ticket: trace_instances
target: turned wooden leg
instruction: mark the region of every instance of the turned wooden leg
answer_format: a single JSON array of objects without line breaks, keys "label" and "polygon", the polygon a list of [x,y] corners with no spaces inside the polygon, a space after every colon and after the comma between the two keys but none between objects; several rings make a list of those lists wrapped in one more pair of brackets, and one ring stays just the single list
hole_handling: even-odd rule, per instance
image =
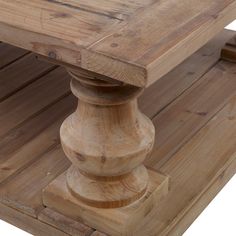
[{"label": "turned wooden leg", "polygon": [[112,79],[83,70],[77,69],[68,71],[72,77],[71,86],[72,92],[78,99],[78,105],[76,111],[65,120],[61,127],[60,132],[62,147],[66,155],[72,163],[71,167],[64,173],[59,176],[46,187],[43,193],[43,199],[44,205],[76,220],[80,219],[87,225],[112,235],[133,235],[136,226],[161,200],[168,192],[169,180],[167,176],[146,168],[143,163],[151,151],[154,143],[155,130],[151,121],[138,110],[137,99],[143,89],[111,80]]},{"label": "turned wooden leg", "polygon": [[142,163],[151,151],[153,146],[155,130],[150,120],[138,110],[137,99],[143,89],[128,85],[114,84],[92,78],[81,71],[75,73],[69,72],[72,76],[71,88],[73,93],[79,100],[77,110],[65,120],[60,131],[62,147],[66,155],[73,164],[67,173],[67,185],[71,193],[85,203],[95,207],[104,208],[113,208],[125,206],[137,200],[143,196],[147,189],[149,179],[147,170]]}]

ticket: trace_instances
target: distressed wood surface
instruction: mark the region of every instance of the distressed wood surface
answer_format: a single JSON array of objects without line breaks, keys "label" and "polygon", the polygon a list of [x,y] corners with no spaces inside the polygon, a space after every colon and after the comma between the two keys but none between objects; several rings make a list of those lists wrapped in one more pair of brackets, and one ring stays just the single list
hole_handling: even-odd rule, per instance
[{"label": "distressed wood surface", "polygon": [[39,217],[38,217],[40,221],[44,222],[53,226],[56,228],[58,228],[64,232],[70,234],[68,235],[77,236],[90,236],[94,231],[92,228],[70,218],[64,216],[59,213],[55,212],[48,208],[46,208],[40,212]]},{"label": "distressed wood surface", "polygon": [[139,107],[148,117],[153,118],[162,110],[166,108],[170,104],[179,96],[196,82],[212,67],[217,63],[221,54],[221,50],[224,45],[226,41],[230,40],[235,35],[234,31],[225,30],[219,34],[212,40],[203,47],[174,69],[151,86],[147,88],[141,96],[139,100]]},{"label": "distressed wood surface", "polygon": [[1,219],[22,229],[34,235],[43,236],[45,235],[50,236],[69,236],[69,234],[67,234],[62,231],[50,226],[51,225],[40,222],[38,219],[33,218],[18,211],[3,204],[0,204],[0,213]]},{"label": "distressed wood surface", "polygon": [[[195,73],[190,73],[190,81],[182,84],[174,83],[170,88],[168,83],[164,84],[164,80],[150,87],[140,99],[141,108],[154,122],[158,138],[155,143],[154,152],[145,164],[170,176],[172,185],[169,193],[159,206],[154,208],[150,213],[150,221],[143,220],[137,227],[136,235],[173,235],[177,233],[181,235],[198,215],[235,173],[236,168],[235,159],[235,112],[235,101],[236,95],[234,77],[236,68],[234,63],[222,62],[216,63],[219,52],[213,53],[222,43],[222,37],[202,49],[168,75],[166,78],[179,80],[175,75],[180,71],[186,76],[189,71],[188,65],[192,65]],[[0,116],[1,122],[7,126],[1,126],[0,159],[0,199],[1,203],[0,212],[1,218],[35,235],[54,235],[103,236],[103,233],[98,232],[85,225],[80,221],[75,221],[44,207],[42,203],[42,189],[65,170],[70,165],[59,146],[59,137],[58,130],[61,122],[76,106],[76,101],[68,93],[69,87],[68,82],[69,80],[64,70],[49,66],[42,67],[42,75],[39,69],[35,69],[35,81],[29,65],[30,61],[23,63],[22,67],[18,66],[23,58],[18,61],[18,55],[15,59],[4,67],[4,71],[10,66],[29,75],[29,84],[23,80],[14,89],[15,93],[1,99],[0,105],[6,113],[8,104],[12,108],[12,112]],[[157,91],[160,85],[166,92],[171,88],[172,93],[158,104],[158,99],[160,95]],[[193,58],[204,58],[204,66],[200,63],[193,66]],[[46,102],[43,98],[50,95],[50,99]],[[19,110],[15,104],[21,104]],[[189,170],[183,173],[182,168]],[[151,100],[153,105],[151,110],[150,104]],[[3,78],[7,85],[8,80]],[[167,207],[173,210],[166,211]],[[11,86],[6,87],[11,91]],[[38,87],[40,93],[36,93]]]},{"label": "distressed wood surface", "polygon": [[189,0],[176,1],[150,0],[146,1],[136,0],[132,1],[116,0],[97,1],[73,0],[14,0],[10,1],[0,0],[0,40],[38,53],[54,59],[66,62],[103,75],[141,87],[149,85],[160,78],[202,46],[234,19],[236,14],[236,2],[232,0],[207,0],[203,1]]},{"label": "distressed wood surface", "polygon": [[[171,159],[160,168],[161,171],[170,175],[171,176],[172,184],[170,192],[158,207],[154,208],[151,214],[144,219],[140,225],[138,225],[136,235],[156,235],[154,234],[166,235],[181,221],[185,214],[188,214],[194,204],[202,197],[209,187],[213,186],[215,181],[220,180],[228,170],[230,170],[228,179],[236,173],[235,164],[236,160],[235,149],[235,141],[234,137],[236,132],[235,123],[236,97],[234,96],[222,110],[211,120],[191,139],[183,146],[181,150],[174,155]],[[187,228],[181,227],[181,232]],[[217,183],[222,186],[220,181]],[[165,209],[172,209],[168,211]]]}]

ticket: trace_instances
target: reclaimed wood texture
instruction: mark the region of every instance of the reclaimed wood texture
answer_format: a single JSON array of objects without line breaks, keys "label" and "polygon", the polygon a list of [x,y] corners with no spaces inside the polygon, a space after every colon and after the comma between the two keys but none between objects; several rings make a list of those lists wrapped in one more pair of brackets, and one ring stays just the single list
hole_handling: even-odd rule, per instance
[{"label": "reclaimed wood texture", "polygon": [[[177,235],[181,235],[197,216],[231,177],[236,172],[235,153],[235,136],[236,89],[235,76],[236,68],[235,64],[224,62],[217,63],[220,54],[219,49],[227,38],[233,36],[232,32],[225,33],[203,48],[165,77],[168,83],[161,79],[144,93],[139,102],[143,111],[153,120],[158,137],[155,142],[154,152],[146,162],[146,166],[151,166],[171,177],[171,187],[170,192],[160,205],[150,213],[150,221],[143,220],[137,227],[136,235]],[[6,84],[11,84],[10,78],[11,70],[0,79],[4,81],[9,95],[1,99],[0,106],[0,118],[1,122],[0,133],[1,138],[0,145],[0,203],[0,217],[5,220],[35,235],[55,235],[104,236],[103,234],[94,230],[80,222],[75,221],[45,208],[42,204],[42,189],[70,165],[59,146],[59,127],[62,120],[76,108],[76,101],[69,93],[69,77],[63,69],[51,67],[45,63],[42,67],[32,64],[35,69],[30,68],[31,61],[27,59],[32,56],[27,54],[18,60],[18,52],[16,58],[12,57],[12,62],[6,62],[3,71],[12,68],[12,78],[19,84],[12,87]],[[17,80],[13,75],[16,71],[27,75],[27,79]],[[171,91],[169,95],[159,101],[160,96],[159,87],[166,91]],[[178,83],[183,76],[185,82]],[[182,167],[189,171],[183,172]],[[205,63],[199,63],[202,59]],[[22,68],[18,64],[22,62]]]},{"label": "reclaimed wood texture", "polygon": [[[149,119],[141,113],[137,106],[137,98],[143,89],[128,85],[116,85],[89,79],[92,75],[83,71],[72,72],[71,90],[74,96],[78,98],[78,103],[77,110],[64,121],[60,129],[61,144],[65,154],[72,163],[72,165],[67,172],[67,185],[74,197],[80,201],[90,206],[101,208],[118,208],[130,205],[134,202],[141,199],[146,193],[150,183],[155,183],[155,179],[149,181],[147,169],[143,165],[144,160],[151,152],[155,137],[155,128]],[[162,183],[157,183],[156,189],[160,185]]]},{"label": "reclaimed wood texture", "polygon": [[91,235],[94,231],[93,229],[79,222],[64,216],[59,213],[58,213],[47,208],[46,208],[40,212],[39,216],[39,220],[47,223],[55,227],[55,228],[59,228],[70,235],[75,236],[81,236],[79,235],[87,236]]},{"label": "reclaimed wood texture", "polygon": [[112,78],[141,87],[149,85],[160,78],[202,46],[234,19],[236,14],[236,2],[232,0],[207,0],[203,1],[191,0],[171,0],[167,1],[161,0],[150,0],[146,1],[140,0],[103,0],[98,2],[94,0],[90,1],[80,0],[14,0],[10,1],[0,0],[0,40],[30,50],[57,60],[63,61]]}]

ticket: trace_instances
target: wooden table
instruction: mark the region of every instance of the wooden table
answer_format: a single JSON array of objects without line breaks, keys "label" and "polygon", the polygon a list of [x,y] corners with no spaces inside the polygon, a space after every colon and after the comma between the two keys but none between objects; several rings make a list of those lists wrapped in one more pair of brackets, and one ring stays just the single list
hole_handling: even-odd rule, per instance
[{"label": "wooden table", "polygon": [[[90,1],[84,0],[0,0],[0,40],[38,54],[43,59],[66,68],[72,78],[71,85],[72,92],[79,100],[76,111],[63,122],[60,131],[61,146],[72,165],[65,159],[58,143],[52,143],[58,130],[51,122],[55,121],[59,123],[71,109],[73,101],[65,99],[69,91],[61,92],[66,85],[64,71],[59,71],[54,77],[64,77],[46,85],[29,86],[28,93],[31,98],[20,104],[11,102],[21,89],[54,70],[55,66],[47,64],[40,67],[40,62],[36,63],[41,74],[29,80],[23,74],[19,79],[23,83],[2,97],[3,111],[7,112],[6,107],[12,105],[11,112],[22,109],[37,98],[36,93],[42,93],[41,86],[46,89],[41,110],[47,109],[49,100],[52,105],[62,100],[62,105],[55,108],[50,108],[50,112],[45,114],[43,124],[39,118],[37,104],[33,105],[23,117],[20,112],[16,121],[8,115],[2,116],[2,140],[3,154],[10,136],[16,143],[15,135],[6,135],[20,127],[31,134],[35,130],[30,130],[22,124],[35,116],[39,119],[36,123],[39,128],[45,123],[54,130],[41,133],[36,146],[30,141],[27,145],[21,136],[18,142],[24,144],[12,147],[11,155],[2,161],[2,176],[0,193],[2,217],[7,220],[40,235],[60,235],[96,235],[95,229],[111,235],[177,235],[183,232],[196,216],[235,172],[234,144],[231,140],[234,129],[228,129],[231,123],[224,117],[232,118],[233,114],[227,116],[231,100],[229,95],[235,91],[233,82],[224,82],[222,71],[227,71],[227,77],[229,81],[235,69],[230,63],[219,63],[214,70],[209,72],[203,82],[194,83],[219,60],[219,49],[233,34],[228,32],[215,39],[216,44],[209,49],[212,54],[203,53],[203,57],[212,59],[205,61],[195,53],[191,62],[185,62],[178,70],[177,75],[165,75],[208,42],[236,17],[236,0],[206,0],[202,1],[190,0],[137,0],[133,1],[113,0]],[[234,41],[223,50],[223,58],[233,61],[235,57]],[[40,178],[44,180],[36,192],[39,194],[30,207],[23,196],[28,191],[29,196],[35,196],[34,189]],[[193,85],[183,96],[189,104],[183,114],[178,107],[182,100],[178,96]],[[188,69],[197,63],[203,67],[197,71],[198,75]],[[146,91],[139,103],[145,115],[138,109],[137,100],[145,87]],[[12,215],[17,214],[14,209],[24,214],[21,220],[12,219]],[[216,135],[221,131],[226,140],[222,146]],[[22,196],[15,194],[16,185],[22,185]],[[187,123],[191,116],[193,120],[201,118],[203,123]],[[14,60],[10,60],[2,66],[4,71]],[[18,58],[24,58],[29,53],[23,50]],[[43,169],[55,165],[53,169],[42,174]],[[213,77],[221,78],[210,87]],[[38,154],[27,157],[29,150]],[[201,110],[202,102],[206,103],[205,109],[210,111]],[[34,175],[41,176],[37,181],[33,181]],[[217,99],[210,99],[217,92]],[[29,58],[29,67],[34,59]],[[187,129],[180,129],[185,123]],[[188,71],[185,76],[180,71]],[[177,130],[181,130],[181,134],[176,135]],[[40,164],[35,160],[40,156]],[[53,98],[57,93],[60,99]],[[182,203],[181,209],[175,206]],[[218,121],[223,128],[217,127]],[[219,117],[213,118],[219,111]],[[28,141],[34,137],[29,135]],[[225,87],[223,91],[217,89]],[[184,199],[181,203],[177,199]]]}]

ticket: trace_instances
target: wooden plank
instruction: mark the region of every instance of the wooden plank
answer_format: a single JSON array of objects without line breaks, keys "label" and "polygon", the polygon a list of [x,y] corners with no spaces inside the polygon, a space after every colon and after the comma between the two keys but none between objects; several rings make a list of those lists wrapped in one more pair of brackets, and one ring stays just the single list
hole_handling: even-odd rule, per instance
[{"label": "wooden plank", "polygon": [[176,233],[181,235],[192,223],[202,212],[212,200],[222,189],[230,180],[235,174],[236,170],[236,157],[233,162],[229,164],[229,166],[222,173],[214,182],[195,202],[191,207],[186,208],[184,212],[182,214],[182,218],[178,218],[178,223],[172,226],[167,235],[174,236],[176,235]]},{"label": "wooden plank", "polygon": [[224,30],[212,40],[181,64],[174,69],[169,73],[154,84],[146,89],[143,94],[139,99],[139,107],[148,117],[152,118],[173,101],[186,90],[190,87],[208,71],[211,67],[215,65],[220,58],[220,54],[221,50],[225,43],[235,35],[235,31]]},{"label": "wooden plank", "polygon": [[91,235],[94,231],[93,229],[77,221],[75,221],[47,208],[45,208],[39,215],[39,220],[46,223],[51,225],[60,230],[70,235],[75,236],[87,236]]},{"label": "wooden plank", "polygon": [[[19,90],[23,88],[44,75],[55,67],[55,66],[49,64],[41,61],[37,60],[34,54],[28,54],[0,71],[0,101],[4,100],[5,99]],[[2,57],[1,55],[0,60],[1,61],[2,61]],[[17,53],[17,48],[16,51]]]},{"label": "wooden plank", "polygon": [[65,118],[70,113],[75,109],[76,105],[75,99],[69,96],[60,101],[54,105],[50,107],[38,115],[27,121],[22,124],[9,132],[0,140],[0,183],[10,180],[8,178],[16,175],[39,158],[43,154],[55,145],[60,143],[59,138],[59,132],[60,126]]},{"label": "wooden plank", "polygon": [[229,100],[233,96],[235,96],[236,83],[235,78],[235,65],[231,63],[220,62],[190,89],[186,91],[183,95],[174,101],[173,103],[157,116],[153,120],[156,130],[156,137],[153,154],[146,162],[146,165],[158,168],[170,159],[174,153],[175,153],[205,125]]},{"label": "wooden plank", "polygon": [[[178,152],[164,165],[159,169],[163,172],[171,176],[172,184],[169,194],[167,196],[158,207],[153,209],[149,216],[144,219],[137,227],[137,235],[151,235],[155,234],[162,235],[167,235],[171,230],[188,212],[206,192],[208,188],[221,188],[223,185],[220,180],[228,170],[226,169],[231,168],[230,173],[228,177],[236,173],[235,160],[236,162],[235,148],[236,142],[234,138],[236,131],[235,117],[236,111],[236,97],[234,96],[226,106],[205,126]],[[182,234],[186,227],[181,227],[180,232]],[[214,196],[211,191],[209,197],[211,200]]]},{"label": "wooden plank", "polygon": [[[17,175],[1,186],[0,191],[0,201],[5,204],[20,211],[25,214],[29,215],[36,218],[38,215],[44,208],[42,201],[42,190],[54,179],[63,172],[70,166],[70,162],[65,156],[59,144],[46,153],[40,157],[38,157],[36,161],[23,170]],[[34,152],[32,149],[32,156]]]},{"label": "wooden plank", "polygon": [[224,26],[235,18],[236,10],[236,2],[232,0],[223,1],[219,0],[208,0],[199,2],[195,0],[186,0],[176,3],[176,0],[169,1],[160,1],[145,10],[141,13],[134,16],[124,27],[94,44],[87,50],[82,51],[82,67],[118,80],[139,86],[143,86],[153,83],[164,75],[202,46],[215,35],[222,30]]},{"label": "wooden plank", "polygon": [[0,43],[0,70],[6,66],[10,64],[20,58],[27,54],[28,52],[20,48],[16,48],[10,45],[4,43]]},{"label": "wooden plank", "polygon": [[[14,26],[21,29],[38,33],[40,35],[42,34],[47,35],[53,38],[68,42],[68,47],[75,47],[71,44],[77,45],[79,47],[88,45],[99,39],[106,32],[113,28],[115,24],[119,23],[120,20],[109,17],[109,16],[98,14],[74,7],[68,7],[64,4],[57,4],[59,1],[52,1],[34,0],[30,1],[24,0],[14,0],[10,2],[4,0],[0,0],[0,9],[1,13],[0,18],[0,22]],[[34,47],[38,47],[37,42],[32,42]],[[45,42],[46,46],[52,43],[50,42]]]},{"label": "wooden plank", "polygon": [[22,213],[12,208],[8,207],[3,204],[0,204],[0,218],[5,221],[18,227],[34,235],[43,236],[67,236],[69,235],[57,229],[39,221],[36,219]]},{"label": "wooden plank", "polygon": [[61,67],[51,72],[34,83],[28,86],[24,89],[18,92],[1,103],[0,104],[0,123],[5,124],[0,127],[0,136],[4,135],[11,129],[33,116],[37,114],[43,109],[59,100],[63,97],[68,93],[69,85],[69,75]]},{"label": "wooden plank", "polygon": [[[67,0],[65,4],[60,0],[47,1],[39,0],[16,0],[12,1],[0,0],[0,11],[0,39],[4,41],[33,51],[46,56],[78,66],[91,71],[96,72],[121,81],[142,87],[153,83],[198,49],[219,32],[236,16],[236,2],[232,0],[223,1],[219,0],[208,0],[200,2],[196,0],[184,0],[176,5],[176,0],[164,1],[123,1],[119,0],[113,1],[102,1],[100,5],[93,1],[81,1]],[[102,9],[116,9],[118,3],[127,4],[128,12],[134,12],[125,21],[108,14],[101,14]],[[140,2],[142,6],[138,7]]]},{"label": "wooden plank", "polygon": [[121,0],[100,0],[99,3],[95,0],[85,1],[87,0],[53,0],[52,2],[56,4],[62,4],[67,7],[80,9],[91,12],[104,15],[121,20],[125,20],[137,11],[142,9],[156,2],[156,0],[145,0],[147,1],[139,0],[129,0],[125,1]]}]

